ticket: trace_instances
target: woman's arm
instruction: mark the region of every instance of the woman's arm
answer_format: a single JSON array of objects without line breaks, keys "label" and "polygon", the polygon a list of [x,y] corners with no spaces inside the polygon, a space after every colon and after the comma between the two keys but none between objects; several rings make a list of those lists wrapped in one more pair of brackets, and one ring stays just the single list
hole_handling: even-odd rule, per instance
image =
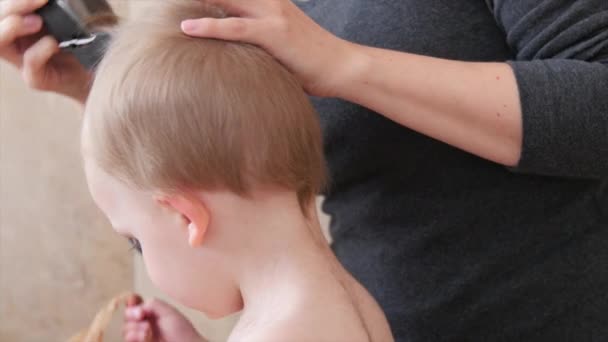
[{"label": "woman's arm", "polygon": [[392,120],[419,132],[489,160],[509,166],[517,165],[521,151],[522,133],[522,116],[517,84],[511,67],[505,63],[478,63],[453,61],[361,46],[353,46],[351,68],[337,88],[337,96],[373,110]]},{"label": "woman's arm", "polygon": [[451,61],[355,45],[334,36],[317,25],[288,0],[212,0],[228,9],[236,18],[187,20],[181,25],[185,33],[195,36],[244,41],[258,45],[270,52],[300,78],[305,89],[314,96],[337,96],[370,108],[390,119],[417,131],[487,159],[515,168],[520,172],[571,177],[598,178],[608,175],[608,18],[608,3],[604,0],[580,0],[573,4],[557,0],[525,3],[506,0],[486,0],[490,13],[504,31],[507,42],[516,55],[515,60],[502,63],[479,63]]}]

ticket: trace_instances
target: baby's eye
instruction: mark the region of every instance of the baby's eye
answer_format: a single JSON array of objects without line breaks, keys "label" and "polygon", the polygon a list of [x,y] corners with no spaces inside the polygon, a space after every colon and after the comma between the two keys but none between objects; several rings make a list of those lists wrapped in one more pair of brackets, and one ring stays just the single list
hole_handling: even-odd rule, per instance
[{"label": "baby's eye", "polygon": [[140,243],[137,239],[130,237],[128,239],[129,244],[131,245],[130,250],[135,250],[140,254],[142,253],[142,249]]}]

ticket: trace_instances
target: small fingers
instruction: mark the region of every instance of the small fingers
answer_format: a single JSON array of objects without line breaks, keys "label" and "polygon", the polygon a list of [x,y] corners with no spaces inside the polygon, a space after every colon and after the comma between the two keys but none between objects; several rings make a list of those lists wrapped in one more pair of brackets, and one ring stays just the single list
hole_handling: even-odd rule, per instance
[{"label": "small fingers", "polygon": [[125,342],[149,342],[147,341],[146,340],[146,336],[141,333],[138,331],[129,331],[124,333],[123,337]]},{"label": "small fingers", "polygon": [[138,326],[139,336],[144,339],[142,340],[145,342],[150,342],[152,341],[153,333],[151,323],[148,321],[144,321]]},{"label": "small fingers", "polygon": [[136,306],[142,303],[143,301],[143,300],[140,295],[135,294],[131,294],[127,299],[126,301],[126,305],[127,307]]},{"label": "small fingers", "polygon": [[256,23],[254,19],[238,18],[227,18],[223,19],[206,18],[192,19],[183,21],[181,25],[183,32],[191,36],[211,38],[234,41],[247,41],[252,42],[251,39],[256,37],[254,33],[256,27]]},{"label": "small fingers", "polygon": [[143,321],[141,322],[129,322],[124,324],[123,331],[123,337],[126,342],[147,342],[151,341],[152,335],[152,328],[149,321]]},{"label": "small fingers", "polygon": [[125,308],[125,320],[130,321],[140,321],[144,319],[145,318],[144,311],[140,305],[136,306],[130,307]]},{"label": "small fingers", "polygon": [[24,15],[35,11],[45,5],[49,0],[2,0],[0,3],[0,19],[4,18],[11,15]]},{"label": "small fingers", "polygon": [[23,77],[27,85],[35,89],[44,89],[45,85],[44,83],[46,67],[53,55],[57,53],[59,50],[57,42],[53,37],[47,36],[42,38],[28,49],[26,51],[23,57],[23,67],[22,71]]}]

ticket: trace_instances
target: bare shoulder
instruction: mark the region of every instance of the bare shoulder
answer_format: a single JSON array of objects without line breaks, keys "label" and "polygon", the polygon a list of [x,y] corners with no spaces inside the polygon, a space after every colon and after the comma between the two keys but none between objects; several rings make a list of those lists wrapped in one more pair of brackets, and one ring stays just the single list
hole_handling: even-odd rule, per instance
[{"label": "bare shoulder", "polygon": [[274,321],[263,324],[253,324],[246,326],[238,323],[228,341],[231,342],[239,342],[243,341],[254,342],[283,342],[287,341],[294,342],[339,342],[343,341],[354,342],[370,342],[368,334],[363,331],[355,324],[351,327],[346,326],[340,322],[335,322],[330,319],[317,319],[313,318],[308,315],[304,315],[298,319],[281,318],[277,317]]},{"label": "bare shoulder", "polygon": [[324,329],[304,329],[292,326],[286,326],[282,327],[273,327],[269,329],[261,329],[257,331],[253,331],[249,334],[245,335],[239,334],[232,334],[227,342],[239,342],[243,341],[254,342],[283,342],[287,341],[294,342],[338,342],[342,341],[347,342],[370,342],[369,338],[366,336],[352,334],[350,331],[328,331]]}]

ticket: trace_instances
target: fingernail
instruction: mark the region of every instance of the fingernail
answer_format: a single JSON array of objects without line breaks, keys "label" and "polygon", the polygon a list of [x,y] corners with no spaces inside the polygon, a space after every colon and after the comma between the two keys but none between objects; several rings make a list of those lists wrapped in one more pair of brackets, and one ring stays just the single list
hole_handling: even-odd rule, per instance
[{"label": "fingernail", "polygon": [[41,18],[37,15],[28,15],[24,17],[23,22],[24,26],[28,29],[34,29],[39,27],[42,23],[42,22]]},{"label": "fingernail", "polygon": [[194,20],[184,20],[186,21],[182,21],[181,26],[182,30],[186,32],[190,32],[195,31],[198,25],[196,21]]}]

